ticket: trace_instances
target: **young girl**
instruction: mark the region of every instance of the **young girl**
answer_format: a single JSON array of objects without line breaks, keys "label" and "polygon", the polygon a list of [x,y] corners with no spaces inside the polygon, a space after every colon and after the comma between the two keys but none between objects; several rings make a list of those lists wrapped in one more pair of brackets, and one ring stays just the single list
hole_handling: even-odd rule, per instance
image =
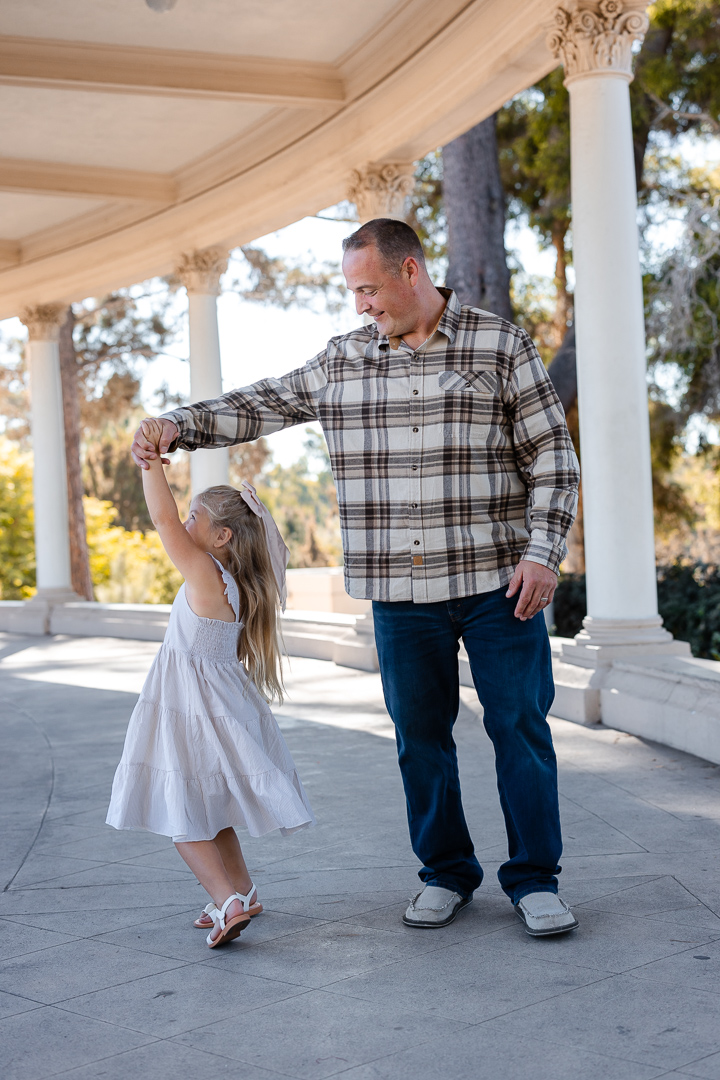
[{"label": "young girl", "polygon": [[[165,639],[150,670],[129,724],[122,758],[115,775],[107,822],[118,829],[142,829],[172,837],[180,854],[212,899],[194,926],[211,929],[206,941],[211,949],[234,939],[262,908],[249,875],[234,828],[242,825],[255,837],[277,828],[285,833],[314,823],[313,813],[267,699],[283,696],[277,635],[278,600],[284,605],[287,550],[271,516],[247,482],[240,491],[228,486],[211,487],[193,499],[187,520],[182,524],[159,455],[142,474],[146,502],[167,554],[185,579],[174,602]],[[156,421],[145,420],[142,427],[148,439],[158,445],[162,430]]]}]

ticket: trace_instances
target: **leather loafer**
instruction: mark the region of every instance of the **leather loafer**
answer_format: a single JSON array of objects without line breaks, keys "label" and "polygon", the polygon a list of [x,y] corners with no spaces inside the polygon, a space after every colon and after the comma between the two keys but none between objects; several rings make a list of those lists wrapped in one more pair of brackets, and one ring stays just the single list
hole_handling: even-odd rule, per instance
[{"label": "leather loafer", "polygon": [[459,912],[471,902],[472,897],[465,899],[458,894],[442,887],[428,885],[412,899],[403,917],[403,921],[406,925],[421,928],[437,928],[446,926],[453,922]]},{"label": "leather loafer", "polygon": [[564,933],[578,927],[578,921],[565,903],[554,893],[544,891],[529,894],[522,898],[515,907],[515,911],[524,923],[527,933],[533,936],[544,936]]}]

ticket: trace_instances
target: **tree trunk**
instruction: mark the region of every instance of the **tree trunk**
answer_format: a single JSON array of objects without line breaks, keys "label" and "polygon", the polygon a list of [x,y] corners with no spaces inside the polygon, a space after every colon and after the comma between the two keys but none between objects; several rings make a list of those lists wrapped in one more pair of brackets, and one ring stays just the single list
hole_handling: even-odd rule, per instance
[{"label": "tree trunk", "polygon": [[555,282],[556,292],[556,305],[553,320],[553,326],[554,348],[559,349],[562,345],[566,336],[573,309],[572,299],[567,288],[567,261],[565,249],[565,236],[568,228],[559,222],[552,230],[552,243],[556,252]]},{"label": "tree trunk", "polygon": [[513,320],[509,290],[510,280],[504,244],[505,214],[504,193],[500,177],[496,132],[496,116],[492,115],[443,148],[443,193],[448,226],[448,250],[449,264],[447,283],[457,294],[461,303],[488,310],[508,320]]},{"label": "tree trunk", "polygon": [[643,46],[635,64],[636,77],[631,86],[631,97],[633,120],[633,148],[636,182],[636,188],[639,193],[643,185],[644,159],[650,133],[652,120],[658,108],[657,104],[642,88],[642,68],[648,63],[656,62],[666,55],[672,42],[673,26],[651,26],[644,38]]},{"label": "tree trunk", "polygon": [[93,594],[86,534],[80,454],[80,419],[78,395],[76,355],[73,340],[74,314],[70,306],[60,331],[59,352],[62,389],[68,497],[68,511],[72,586],[76,593],[84,599],[93,600]]}]

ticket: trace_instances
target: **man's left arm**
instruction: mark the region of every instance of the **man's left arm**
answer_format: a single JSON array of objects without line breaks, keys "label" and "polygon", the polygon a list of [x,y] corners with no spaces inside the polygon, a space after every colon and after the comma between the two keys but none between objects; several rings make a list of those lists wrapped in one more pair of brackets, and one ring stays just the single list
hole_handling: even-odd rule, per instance
[{"label": "man's left arm", "polygon": [[537,350],[529,336],[524,331],[519,335],[507,390],[506,406],[513,423],[514,445],[517,467],[527,487],[528,495],[527,514],[530,538],[509,587],[508,595],[520,594],[515,614],[522,619],[531,618],[551,601],[556,586],[559,567],[567,552],[565,540],[577,513],[579,465],[567,427],[563,409]]}]

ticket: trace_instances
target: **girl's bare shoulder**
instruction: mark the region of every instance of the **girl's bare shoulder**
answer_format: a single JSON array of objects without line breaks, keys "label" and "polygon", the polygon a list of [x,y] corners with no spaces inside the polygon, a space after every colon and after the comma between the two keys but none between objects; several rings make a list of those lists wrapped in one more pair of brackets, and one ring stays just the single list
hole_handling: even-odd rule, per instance
[{"label": "girl's bare shoulder", "polygon": [[192,610],[197,616],[226,622],[235,622],[235,614],[225,594],[226,587],[219,569],[210,554],[202,553],[204,558],[193,560],[191,568],[185,578],[185,595]]}]

